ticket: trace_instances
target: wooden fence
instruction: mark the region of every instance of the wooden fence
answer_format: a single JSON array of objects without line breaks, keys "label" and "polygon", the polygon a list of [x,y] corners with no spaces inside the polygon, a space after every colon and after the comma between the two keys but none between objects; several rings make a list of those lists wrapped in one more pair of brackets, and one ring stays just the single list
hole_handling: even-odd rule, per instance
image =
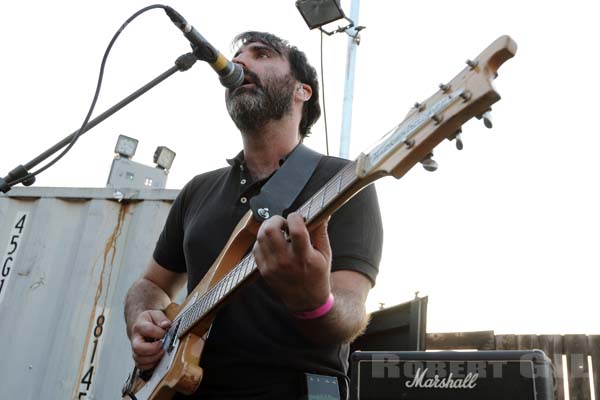
[{"label": "wooden fence", "polygon": [[600,335],[495,335],[493,331],[482,331],[478,332],[436,333],[427,333],[426,350],[458,350],[465,349],[488,350],[521,350],[538,349],[543,350],[553,363],[555,371],[556,393],[556,400],[565,400],[567,395],[570,400],[600,400]]}]

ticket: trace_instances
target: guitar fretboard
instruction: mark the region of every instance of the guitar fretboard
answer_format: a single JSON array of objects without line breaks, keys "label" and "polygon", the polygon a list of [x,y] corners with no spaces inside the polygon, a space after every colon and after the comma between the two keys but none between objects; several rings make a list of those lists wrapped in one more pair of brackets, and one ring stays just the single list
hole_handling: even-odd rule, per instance
[{"label": "guitar fretboard", "polygon": [[[258,267],[251,253],[243,258],[239,263],[201,297],[196,300],[177,316],[175,323],[179,322],[177,335],[181,338],[195,325],[223,302],[235,290],[248,280]],[[350,162],[343,168],[306,202],[297,210],[305,219],[309,223],[315,220],[320,214],[329,209],[331,205],[355,183],[358,179],[355,174],[356,162]]]}]

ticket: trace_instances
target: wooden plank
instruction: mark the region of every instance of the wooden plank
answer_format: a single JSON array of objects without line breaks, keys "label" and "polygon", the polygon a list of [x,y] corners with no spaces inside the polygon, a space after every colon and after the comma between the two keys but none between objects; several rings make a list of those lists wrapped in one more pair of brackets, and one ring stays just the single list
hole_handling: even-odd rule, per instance
[{"label": "wooden plank", "polygon": [[517,348],[517,339],[516,335],[510,334],[506,334],[508,335],[496,335],[495,342],[495,346],[497,350],[516,350]]},{"label": "wooden plank", "polygon": [[517,349],[520,350],[527,350],[538,349],[539,347],[539,340],[537,335],[518,335],[517,338]]},{"label": "wooden plank", "polygon": [[596,400],[600,400],[600,335],[589,335],[588,338],[588,352],[592,359],[592,377],[594,384],[594,391]]},{"label": "wooden plank", "polygon": [[540,348],[551,360],[554,368],[554,378],[555,400],[564,400],[564,392],[563,369],[562,357],[563,351],[563,335],[540,335],[538,339]]},{"label": "wooden plank", "polygon": [[564,347],[564,351],[567,359],[567,365],[569,389],[570,400],[591,400],[587,358],[588,352],[588,339],[586,335],[565,335],[563,343]]},{"label": "wooden plank", "polygon": [[428,333],[426,342],[428,350],[463,350],[467,349],[488,350],[494,349],[494,331],[476,331],[474,332],[462,332],[440,333]]}]

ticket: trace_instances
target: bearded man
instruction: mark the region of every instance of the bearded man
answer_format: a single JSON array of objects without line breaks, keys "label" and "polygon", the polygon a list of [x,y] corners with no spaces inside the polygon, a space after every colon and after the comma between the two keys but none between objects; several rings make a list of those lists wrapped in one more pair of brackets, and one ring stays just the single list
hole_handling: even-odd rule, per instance
[{"label": "bearded man", "polygon": [[[197,394],[187,397],[178,394],[176,398],[223,399],[299,399],[304,392],[306,372],[336,377],[340,386],[341,399],[346,399],[348,383],[346,375],[349,343],[365,328],[367,321],[365,302],[370,288],[374,285],[381,255],[382,229],[375,189],[369,185],[310,233],[302,216],[297,211],[285,216],[273,216],[262,223],[252,250],[261,276],[242,290],[220,310],[214,321],[204,347],[200,363],[205,372]],[[320,115],[317,74],[303,52],[274,35],[261,32],[244,32],[234,39],[239,48],[232,61],[243,67],[245,79],[240,87],[226,91],[226,107],[243,138],[243,149],[235,158],[228,160],[229,166],[196,176],[184,188],[174,202],[149,264],[141,279],[134,283],[126,298],[126,321],[135,363],[142,370],[151,370],[163,356],[160,340],[171,324],[163,311],[186,282],[188,291],[192,291],[216,259],[239,220],[249,209],[249,201],[284,163],[287,157],[302,141]],[[323,155],[311,177],[295,201],[292,210],[302,205],[349,161]]]}]

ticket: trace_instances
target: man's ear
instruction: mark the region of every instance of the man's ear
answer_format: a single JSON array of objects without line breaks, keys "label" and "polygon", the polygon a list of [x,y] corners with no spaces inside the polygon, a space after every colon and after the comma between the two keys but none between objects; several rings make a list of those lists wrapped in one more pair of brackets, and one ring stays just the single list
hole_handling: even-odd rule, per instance
[{"label": "man's ear", "polygon": [[307,84],[301,83],[299,87],[297,88],[296,93],[296,94],[299,98],[299,100],[303,101],[307,101],[311,98],[312,94],[312,88]]}]

